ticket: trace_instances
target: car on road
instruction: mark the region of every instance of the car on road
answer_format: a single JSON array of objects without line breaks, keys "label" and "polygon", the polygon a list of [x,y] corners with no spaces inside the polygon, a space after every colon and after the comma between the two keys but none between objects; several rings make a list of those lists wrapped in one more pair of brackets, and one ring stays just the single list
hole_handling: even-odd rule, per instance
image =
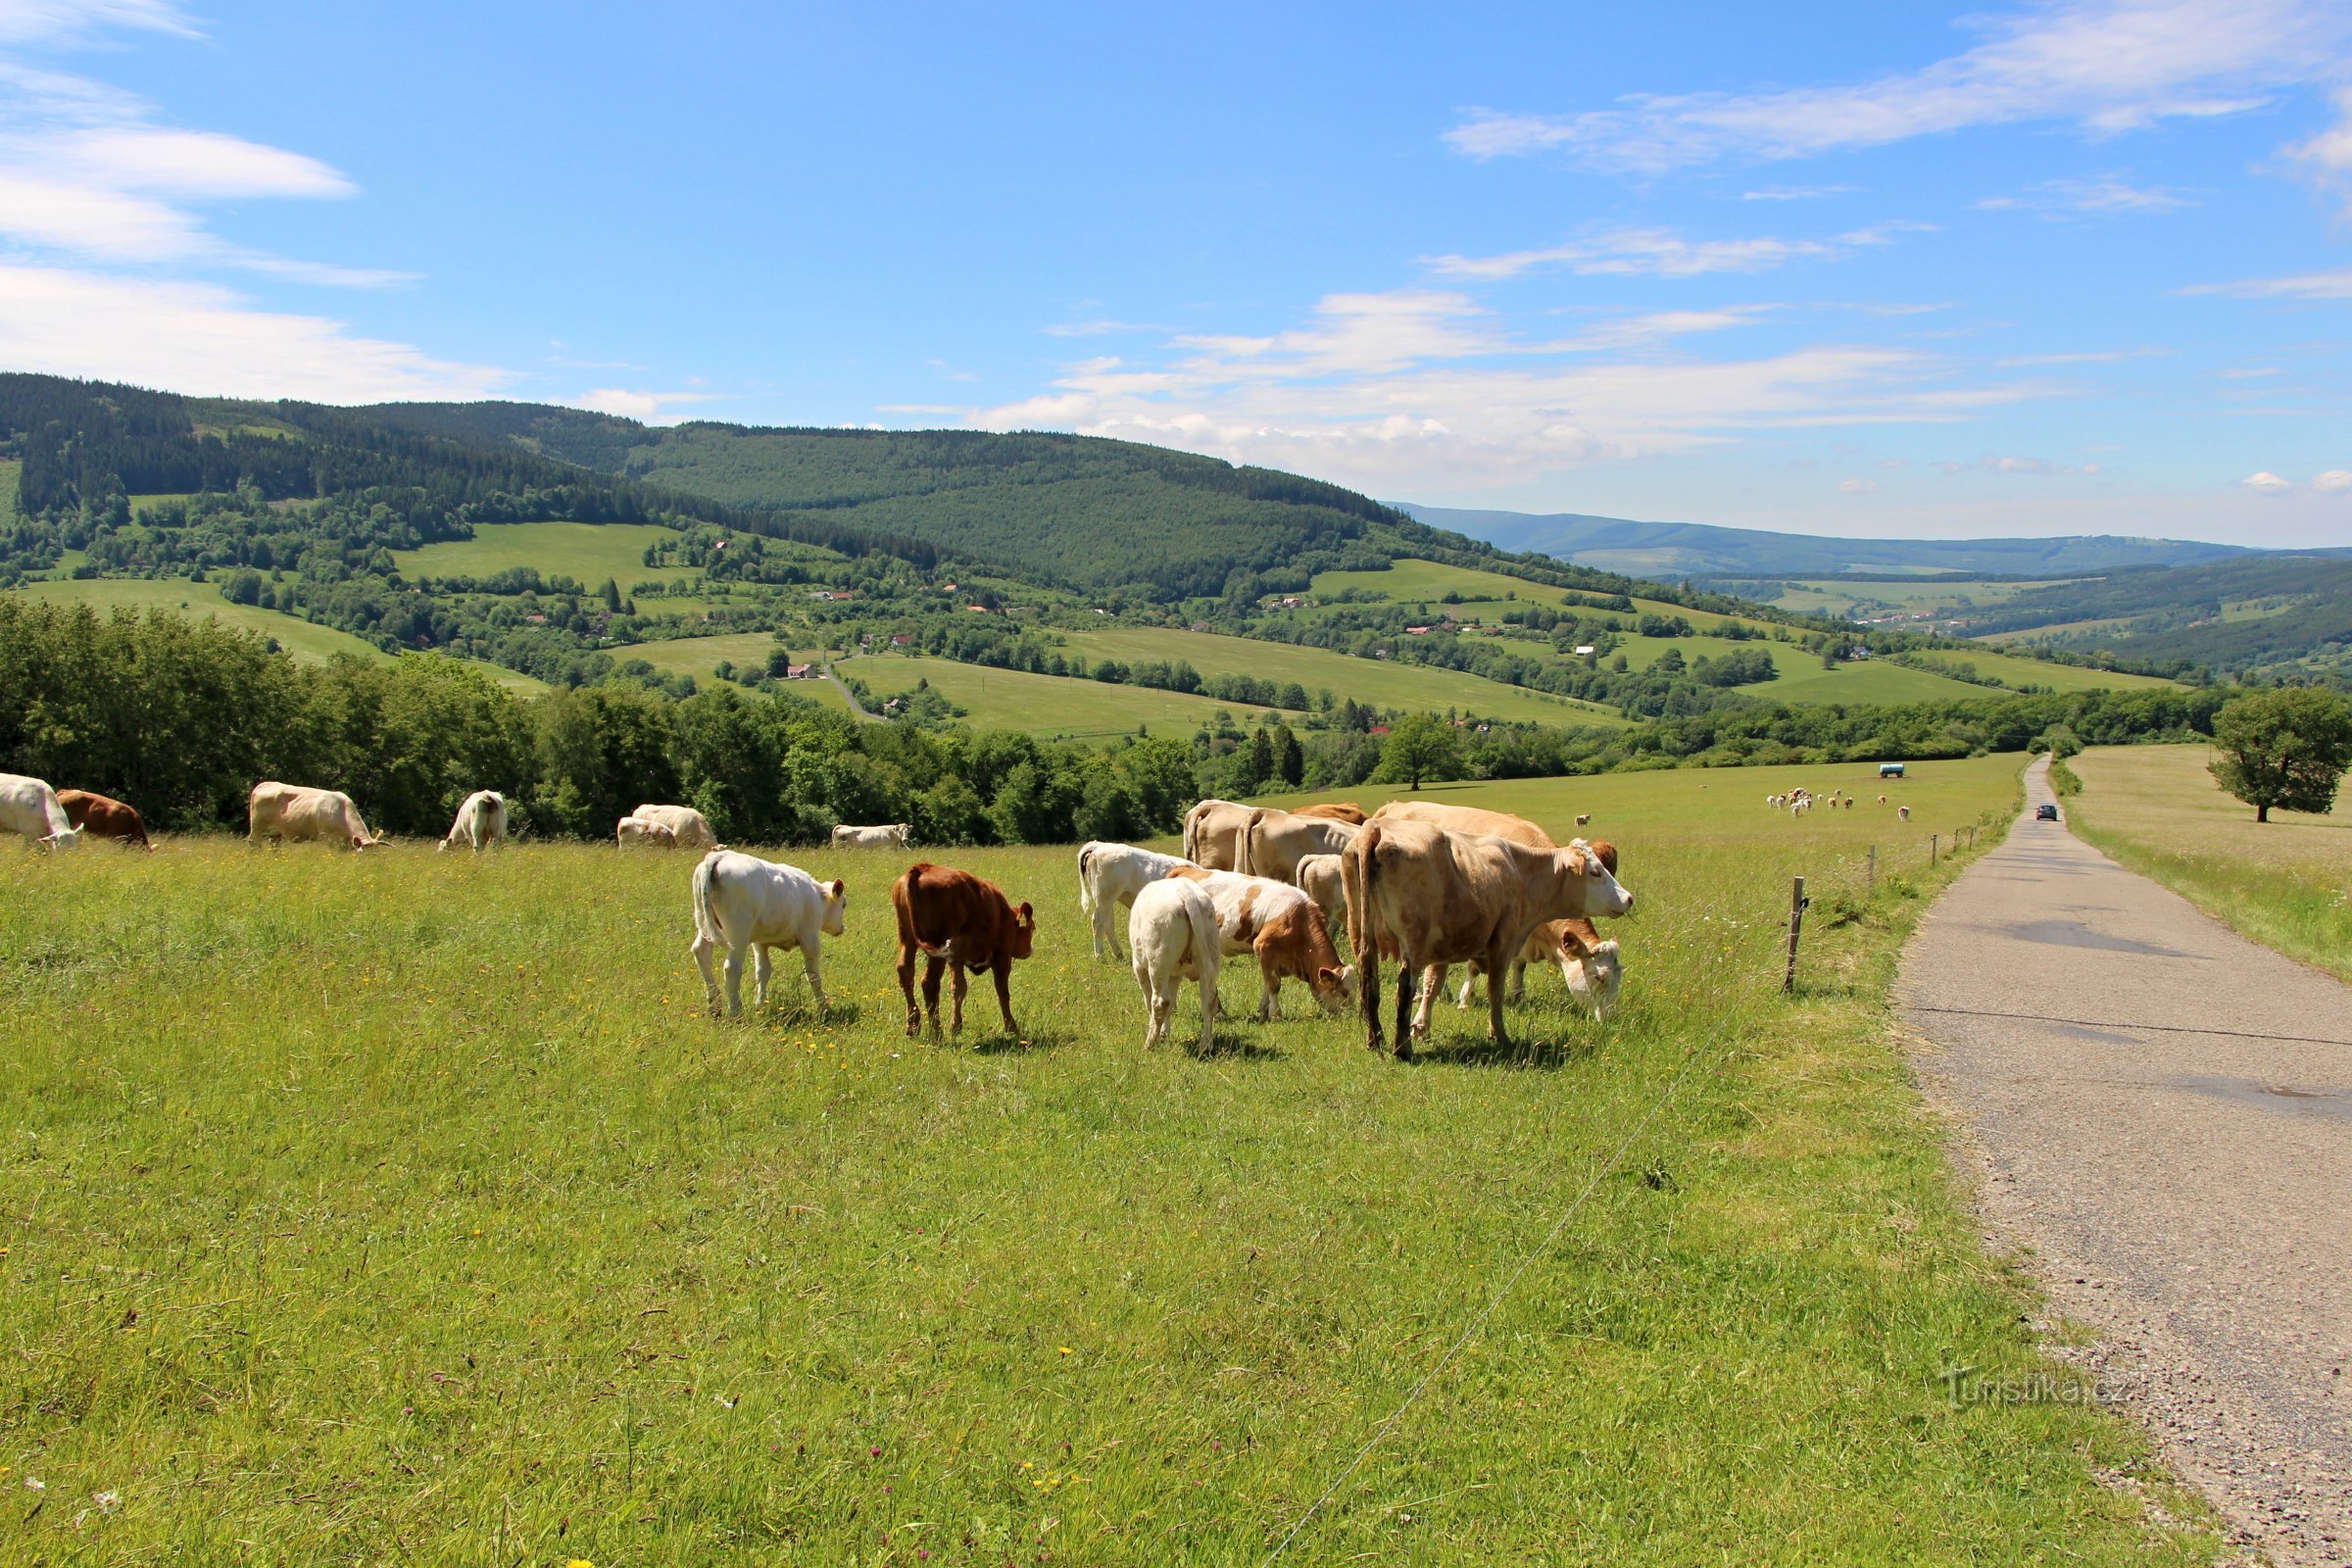
[{"label": "car on road", "polygon": [[2059,820],[2059,813],[2057,806],[2052,803],[2043,803],[2036,808],[2035,820],[2054,822]]}]

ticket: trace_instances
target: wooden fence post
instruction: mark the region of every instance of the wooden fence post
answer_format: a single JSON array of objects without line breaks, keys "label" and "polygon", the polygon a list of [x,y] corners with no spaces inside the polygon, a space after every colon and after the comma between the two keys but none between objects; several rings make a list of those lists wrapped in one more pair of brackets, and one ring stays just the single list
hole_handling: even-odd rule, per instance
[{"label": "wooden fence post", "polygon": [[1792,994],[1795,976],[1802,918],[1806,903],[1804,877],[1798,876],[1793,879],[1787,941],[1787,962],[1784,980],[1784,992]]},{"label": "wooden fence post", "polygon": [[1939,835],[1931,835],[1931,855],[1930,865],[1932,869],[1937,862]]}]

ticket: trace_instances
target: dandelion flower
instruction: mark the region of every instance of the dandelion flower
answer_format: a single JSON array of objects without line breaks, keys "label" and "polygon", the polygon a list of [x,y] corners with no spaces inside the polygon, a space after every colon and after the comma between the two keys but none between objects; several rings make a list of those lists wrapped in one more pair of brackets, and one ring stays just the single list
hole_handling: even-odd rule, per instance
[{"label": "dandelion flower", "polygon": [[1073,1353],[1072,1348],[1064,1346],[1059,1348],[1059,1354],[1066,1356]]}]

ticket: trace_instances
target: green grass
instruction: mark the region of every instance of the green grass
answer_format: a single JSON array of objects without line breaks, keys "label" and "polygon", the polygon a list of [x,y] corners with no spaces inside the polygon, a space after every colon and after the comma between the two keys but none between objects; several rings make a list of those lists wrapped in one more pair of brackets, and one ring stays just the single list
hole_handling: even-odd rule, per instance
[{"label": "green grass", "polygon": [[2159,677],[2053,663],[2022,657],[1979,650],[1960,651],[1929,650],[1918,656],[1939,665],[1972,664],[1982,675],[1996,676],[2013,686],[2036,685],[2062,693],[2101,689],[2139,689],[2178,686],[2176,682]]},{"label": "green grass", "polygon": [[1989,608],[2027,591],[2049,587],[2072,579],[2051,579],[2030,582],[1999,582],[1942,577],[1915,582],[1884,581],[1843,581],[1834,578],[1791,581],[1767,603],[1794,612],[1855,617],[1892,613],[1946,615],[1964,615],[1972,609]]},{"label": "green grass", "polygon": [[572,522],[476,523],[474,539],[430,544],[394,555],[404,576],[489,576],[508,569],[528,565],[545,576],[567,575],[593,591],[609,578],[617,581],[624,592],[637,580],[676,581],[699,574],[691,567],[647,567],[642,555],[649,544],[677,538],[676,531],[652,524],[593,524]]},{"label": "green grass", "polygon": [[[1505,574],[1454,566],[1416,558],[1399,558],[1389,570],[1322,572],[1312,578],[1309,593],[1325,598],[1350,588],[1397,603],[1428,603],[1435,613],[1446,592],[1459,592],[1464,603],[1444,608],[1481,611],[1483,618],[1509,607],[1509,601],[1558,608],[1566,591]],[[1734,621],[1760,626],[1770,623],[1688,608],[1656,600],[1634,598],[1636,612],[1684,616],[1696,627],[1714,627]]]},{"label": "green grass", "polygon": [[1506,685],[1462,672],[1394,661],[1365,660],[1323,649],[1167,628],[1117,628],[1064,633],[1071,647],[1094,662],[1107,657],[1123,662],[1187,660],[1204,675],[1247,674],[1285,683],[1297,681],[1311,695],[1321,689],[1381,707],[1437,710],[1455,708],[1485,716],[1561,726],[1622,724],[1617,711]]},{"label": "green grass", "polygon": [[2211,753],[2205,746],[2093,748],[2071,760],[2084,787],[2068,808],[2076,831],[2113,858],[2171,887],[2250,939],[2352,981],[2352,809],[2341,797],[2328,815],[2275,811],[2269,824],[2254,821],[2254,808],[2222,792],[2207,770]]},{"label": "green grass", "polygon": [[939,659],[893,655],[857,657],[837,662],[839,672],[865,680],[878,703],[927,680],[948,700],[969,710],[965,721],[976,728],[1000,728],[1072,737],[1131,734],[1142,724],[1162,735],[1188,735],[1221,710],[1245,725],[1268,710],[1152,688],[993,668]]},{"label": "green grass", "polygon": [[363,639],[275,611],[229,603],[221,598],[217,584],[177,579],[104,578],[29,583],[13,591],[42,602],[89,605],[103,616],[118,608],[141,612],[160,610],[214,617],[235,626],[256,630],[273,638],[295,658],[319,663],[339,654],[367,661],[382,661],[391,657]]},{"label": "green grass", "polygon": [[[1937,1374],[1967,1364],[1988,1381],[2041,1372],[2017,1279],[1984,1251],[1892,1042],[1884,992],[1919,901],[1892,895],[1809,938],[1799,996],[1778,996],[1778,924],[1792,870],[1824,877],[1881,827],[1866,810],[1792,821],[1759,797],[1838,768],[1617,776],[1448,792],[1449,799],[1596,813],[1637,891],[1624,1012],[1604,1030],[1568,1011],[1545,976],[1513,1020],[1529,1049],[1501,1057],[1449,1006],[1417,1065],[1367,1055],[1353,1019],[1230,1024],[1214,1056],[1143,1049],[1133,979],[1087,957],[1067,849],[954,853],[1040,909],[1039,953],[1014,979],[1024,1039],[999,1036],[989,999],[959,1046],[903,1039],[882,891],[905,858],[809,852],[792,858],[850,883],[849,935],[827,946],[832,1008],[818,1017],[790,959],[774,1010],[743,1026],[711,1023],[685,956],[687,857],[544,845],[461,860],[413,843],[364,858],[182,839],[152,855],[24,856],[0,915],[1,1306],[12,1369],[0,1396],[9,1556],[24,1561],[420,1564],[1256,1564],[1425,1376],[1429,1386],[1290,1548],[1295,1563],[2203,1562],[2219,1548],[2093,1473],[2153,1480],[2132,1430],[2078,1403],[1950,1403]],[[1921,765],[1908,796],[1939,818],[2006,812],[2016,758]]]}]

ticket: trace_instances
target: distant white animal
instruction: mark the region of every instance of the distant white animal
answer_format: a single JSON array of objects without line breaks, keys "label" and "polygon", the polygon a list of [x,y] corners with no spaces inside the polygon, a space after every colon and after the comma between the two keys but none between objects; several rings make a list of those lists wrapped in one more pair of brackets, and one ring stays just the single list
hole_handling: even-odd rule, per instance
[{"label": "distant white animal", "polygon": [[676,835],[666,826],[632,815],[620,818],[616,824],[615,837],[617,846],[624,849],[633,846],[661,848],[676,848]]},{"label": "distant white animal", "polygon": [[370,835],[350,796],[341,792],[265,781],[255,786],[249,796],[249,843],[320,840],[360,852],[383,843],[382,835]]},{"label": "distant white animal", "polygon": [[1911,809],[1909,806],[1905,805],[1898,807],[1898,817],[1904,821],[1908,821],[1911,814]]},{"label": "distant white animal", "polygon": [[676,849],[707,850],[721,848],[707,818],[694,808],[674,805],[641,804],[630,814],[640,820],[663,826],[671,831]]},{"label": "distant white animal", "polygon": [[35,846],[56,850],[77,849],[82,831],[74,827],[54,789],[47,782],[30,776],[0,773],[0,831],[15,832]]},{"label": "distant white animal", "polygon": [[1137,891],[1129,920],[1129,940],[1133,971],[1146,1000],[1148,1018],[1145,1046],[1150,1050],[1168,1036],[1178,993],[1184,980],[1198,981],[1201,1014],[1200,1050],[1210,1051],[1219,1007],[1217,984],[1222,943],[1216,908],[1203,885],[1192,879],[1163,877]]},{"label": "distant white animal", "polygon": [[689,950],[705,981],[710,1011],[718,1013],[721,1000],[711,958],[718,948],[725,946],[726,1012],[741,1015],[741,978],[746,950],[755,950],[755,1005],[765,1006],[773,951],[800,950],[811,992],[820,1008],[825,1003],[820,970],[821,937],[843,935],[847,888],[841,879],[822,885],[802,869],[730,851],[711,851],[697,864],[690,878],[695,938]]},{"label": "distant white animal", "polygon": [[1575,816],[1575,825],[1580,828],[1587,826],[1592,821],[1591,813],[1580,813]]},{"label": "distant white animal", "polygon": [[833,848],[904,848],[907,845],[910,823],[898,823],[872,826],[838,825],[832,830],[831,843]]},{"label": "distant white animal", "polygon": [[1189,862],[1181,858],[1127,845],[1102,841],[1089,841],[1077,852],[1081,908],[1089,917],[1093,928],[1095,956],[1119,957],[1114,922],[1118,906],[1131,905],[1142,889]]},{"label": "distant white animal", "polygon": [[504,797],[495,791],[481,790],[472,793],[461,804],[450,830],[438,847],[441,854],[462,845],[478,855],[485,848],[503,843],[507,835],[508,807]]}]

